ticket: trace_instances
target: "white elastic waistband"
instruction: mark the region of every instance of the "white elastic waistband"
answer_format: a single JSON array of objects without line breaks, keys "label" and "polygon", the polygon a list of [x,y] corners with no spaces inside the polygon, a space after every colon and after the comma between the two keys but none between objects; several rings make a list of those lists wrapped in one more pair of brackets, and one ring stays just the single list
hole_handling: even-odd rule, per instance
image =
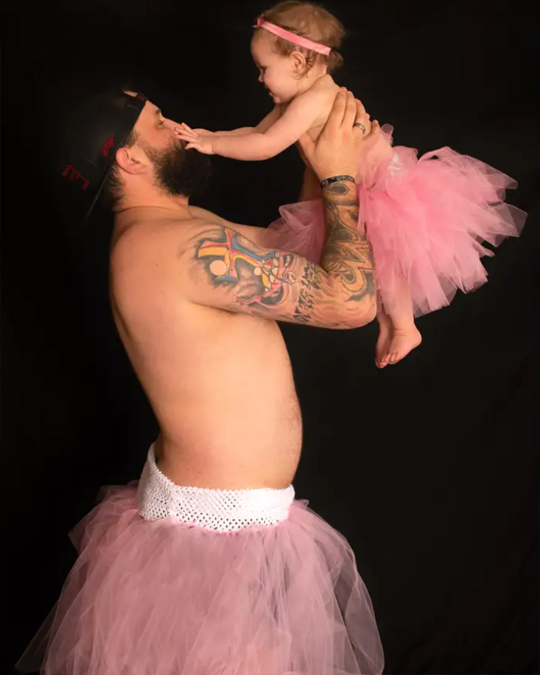
[{"label": "white elastic waistband", "polygon": [[272,526],[287,519],[295,494],[292,484],[284,489],[266,488],[242,490],[222,490],[176,485],[157,468],[153,447],[151,445],[137,490],[137,504],[141,516],[145,519],[154,520],[173,517],[181,522],[220,532],[237,531],[258,525]]}]

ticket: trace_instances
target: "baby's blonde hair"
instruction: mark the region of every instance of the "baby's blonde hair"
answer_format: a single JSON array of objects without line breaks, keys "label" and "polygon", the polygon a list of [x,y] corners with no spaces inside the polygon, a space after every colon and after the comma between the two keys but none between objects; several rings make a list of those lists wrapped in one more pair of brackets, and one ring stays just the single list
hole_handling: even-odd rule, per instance
[{"label": "baby's blonde hair", "polygon": [[317,53],[273,35],[275,51],[280,55],[287,56],[296,51],[301,53],[306,57],[308,71],[317,62],[326,63],[330,74],[342,65],[343,57],[335,50],[340,47],[345,35],[344,27],[340,21],[324,8],[313,3],[287,0],[263,12],[260,16],[265,20],[270,22],[295,34],[312,40],[332,48],[331,53],[327,56]]}]

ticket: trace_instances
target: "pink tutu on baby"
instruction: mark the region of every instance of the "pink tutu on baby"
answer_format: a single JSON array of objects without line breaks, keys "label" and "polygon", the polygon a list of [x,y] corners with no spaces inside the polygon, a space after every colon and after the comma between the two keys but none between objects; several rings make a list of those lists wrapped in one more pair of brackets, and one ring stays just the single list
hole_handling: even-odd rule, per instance
[{"label": "pink tutu on baby", "polygon": [[17,666],[24,671],[42,668],[43,675],[338,675],[359,674],[381,675],[383,668],[383,653],[369,595],[356,569],[354,554],[344,538],[300,501],[294,501],[294,487],[281,490],[266,489],[227,491],[176,486],[159,471],[151,448],[140,483],[108,489],[104,499],[71,533],[80,555],[68,578],[54,611]]},{"label": "pink tutu on baby", "polygon": [[[521,210],[503,203],[506,188],[516,188],[517,183],[506,175],[473,158],[459,154],[447,147],[426,154],[418,159],[416,150],[400,146],[391,148],[393,127],[386,125],[374,142],[367,141],[358,165],[357,185],[360,207],[360,219],[365,222],[375,261],[377,285],[386,308],[391,307],[398,278],[405,279],[411,291],[415,315],[424,314],[448,305],[458,289],[468,293],[487,281],[487,273],[479,259],[483,256],[492,256],[493,252],[484,246],[483,241],[496,246],[506,237],[519,235],[526,216]],[[298,253],[314,262],[320,263],[325,237],[325,226],[321,199],[280,206],[281,218],[269,226],[272,246]]]}]

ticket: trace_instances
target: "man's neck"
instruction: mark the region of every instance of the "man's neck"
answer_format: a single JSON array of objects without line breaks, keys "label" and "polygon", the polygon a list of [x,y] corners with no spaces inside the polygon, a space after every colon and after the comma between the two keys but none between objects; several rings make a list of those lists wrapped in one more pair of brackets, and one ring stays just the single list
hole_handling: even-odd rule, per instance
[{"label": "man's neck", "polygon": [[153,214],[180,219],[186,219],[191,218],[189,207],[189,198],[185,196],[180,196],[158,195],[153,194],[145,196],[138,196],[137,198],[125,199],[115,213],[117,222],[121,222],[126,220],[139,219],[144,214],[148,215]]}]

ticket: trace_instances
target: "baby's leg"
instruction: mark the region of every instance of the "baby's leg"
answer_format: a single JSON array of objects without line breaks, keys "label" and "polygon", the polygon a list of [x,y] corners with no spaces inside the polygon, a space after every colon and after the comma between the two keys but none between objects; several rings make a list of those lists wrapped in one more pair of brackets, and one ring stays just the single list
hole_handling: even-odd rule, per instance
[{"label": "baby's leg", "polygon": [[413,349],[421,343],[422,337],[415,324],[411,294],[405,278],[399,278],[395,292],[392,297],[380,298],[377,317],[379,322],[380,330],[376,351],[376,365],[381,368],[394,364],[401,360]]}]

